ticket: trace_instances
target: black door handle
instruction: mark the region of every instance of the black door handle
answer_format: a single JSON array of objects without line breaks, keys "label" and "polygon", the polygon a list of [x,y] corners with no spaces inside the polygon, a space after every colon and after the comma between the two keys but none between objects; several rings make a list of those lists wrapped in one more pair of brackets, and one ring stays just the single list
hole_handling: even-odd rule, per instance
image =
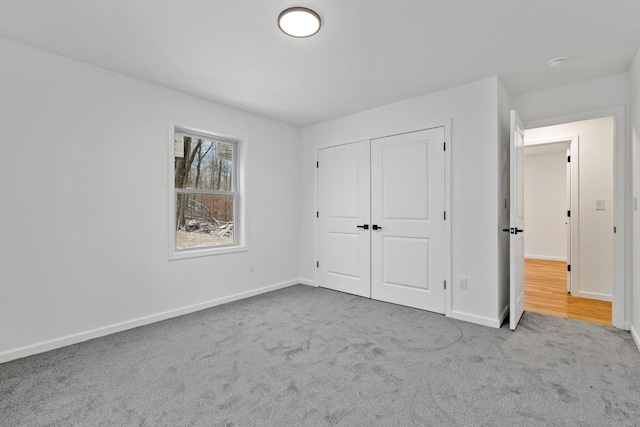
[{"label": "black door handle", "polygon": [[502,229],[503,232],[510,232],[510,234],[514,234],[523,233],[524,231],[523,229],[513,228]]},{"label": "black door handle", "polygon": [[373,231],[374,230],[380,230],[383,228],[375,224],[372,226]]},{"label": "black door handle", "polygon": [[369,225],[367,224],[363,224],[365,225],[358,225],[357,228],[362,228],[366,230],[370,229],[369,228]]}]

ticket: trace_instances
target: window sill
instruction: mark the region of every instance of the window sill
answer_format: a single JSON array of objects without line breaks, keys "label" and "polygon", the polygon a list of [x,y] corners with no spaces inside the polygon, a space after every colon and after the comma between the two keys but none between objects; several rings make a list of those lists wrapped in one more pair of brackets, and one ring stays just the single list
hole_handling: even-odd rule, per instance
[{"label": "window sill", "polygon": [[171,253],[170,252],[169,261],[174,260],[194,258],[199,257],[210,256],[249,251],[245,244],[244,246],[229,246],[217,248],[215,247],[199,248],[180,250],[179,251],[175,250]]}]

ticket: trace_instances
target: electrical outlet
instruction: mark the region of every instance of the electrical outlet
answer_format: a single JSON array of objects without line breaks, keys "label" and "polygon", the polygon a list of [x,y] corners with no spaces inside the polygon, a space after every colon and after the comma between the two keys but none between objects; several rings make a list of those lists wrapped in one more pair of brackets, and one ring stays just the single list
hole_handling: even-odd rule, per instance
[{"label": "electrical outlet", "polygon": [[254,272],[255,270],[255,266],[254,262],[250,262],[249,265],[249,272]]},{"label": "electrical outlet", "polygon": [[462,289],[467,289],[467,277],[463,276],[462,275],[459,279],[459,288]]}]

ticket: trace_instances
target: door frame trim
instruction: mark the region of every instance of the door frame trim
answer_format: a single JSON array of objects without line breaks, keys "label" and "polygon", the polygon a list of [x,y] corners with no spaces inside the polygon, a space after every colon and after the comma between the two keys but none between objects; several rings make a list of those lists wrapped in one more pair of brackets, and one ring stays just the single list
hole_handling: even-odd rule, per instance
[{"label": "door frame trim", "polygon": [[[446,147],[445,152],[445,207],[447,214],[447,218],[445,224],[445,233],[447,238],[445,244],[446,261],[447,265],[445,278],[447,285],[445,293],[445,317],[451,317],[452,311],[452,291],[453,287],[452,278],[452,225],[454,214],[452,211],[452,150],[453,148],[451,126],[452,122],[451,118],[446,120],[425,122],[424,126],[401,127],[384,131],[364,132],[364,137],[352,140],[328,142],[317,145],[314,150],[314,210],[317,212],[319,208],[318,191],[319,180],[318,179],[318,170],[317,166],[319,150],[337,146],[365,141],[408,133],[417,132],[440,127],[444,127],[444,135]],[[319,237],[317,221],[314,230],[314,259],[318,260],[318,251]],[[315,267],[314,276],[315,286],[318,286],[318,269]]]},{"label": "door frame trim", "polygon": [[631,229],[632,218],[631,203],[626,202],[632,198],[630,177],[632,156],[631,151],[631,145],[627,138],[626,113],[626,105],[620,105],[600,109],[527,121],[523,122],[525,129],[557,125],[586,120],[607,117],[613,117],[614,138],[614,154],[613,158],[614,206],[613,224],[617,229],[613,236],[614,243],[613,252],[613,285],[612,308],[612,323],[614,327],[625,330],[629,330],[631,325],[631,309],[632,275],[631,271],[632,261],[627,258],[631,256],[632,236],[626,231]]}]

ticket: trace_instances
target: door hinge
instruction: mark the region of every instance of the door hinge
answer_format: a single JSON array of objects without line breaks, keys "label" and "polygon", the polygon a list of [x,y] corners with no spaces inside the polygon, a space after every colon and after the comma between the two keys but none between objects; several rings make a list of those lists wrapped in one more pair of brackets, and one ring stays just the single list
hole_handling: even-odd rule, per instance
[{"label": "door hinge", "polygon": [[319,165],[319,161],[316,162],[316,166],[318,169]]},{"label": "door hinge", "polygon": [[317,261],[316,266],[318,269],[319,267],[319,261]]},{"label": "door hinge", "polygon": [[571,160],[571,156],[567,156],[567,162],[570,162]]},{"label": "door hinge", "polygon": [[316,217],[319,218],[319,211],[317,211],[316,214],[317,214]]},{"label": "door hinge", "polygon": [[446,151],[446,142],[447,141],[443,142],[443,151]]},{"label": "door hinge", "polygon": [[445,279],[444,284],[444,288],[446,291],[447,287],[447,283]]},{"label": "door hinge", "polygon": [[612,232],[617,233],[617,229],[614,225],[613,230],[614,231]]},{"label": "door hinge", "polygon": [[570,272],[571,272],[571,266],[569,263],[567,266],[567,271]]},{"label": "door hinge", "polygon": [[571,217],[571,212],[569,209],[567,212],[567,216],[570,217]]},{"label": "door hinge", "polygon": [[443,217],[445,221],[446,219],[446,212],[445,210],[443,214],[444,214]]}]

